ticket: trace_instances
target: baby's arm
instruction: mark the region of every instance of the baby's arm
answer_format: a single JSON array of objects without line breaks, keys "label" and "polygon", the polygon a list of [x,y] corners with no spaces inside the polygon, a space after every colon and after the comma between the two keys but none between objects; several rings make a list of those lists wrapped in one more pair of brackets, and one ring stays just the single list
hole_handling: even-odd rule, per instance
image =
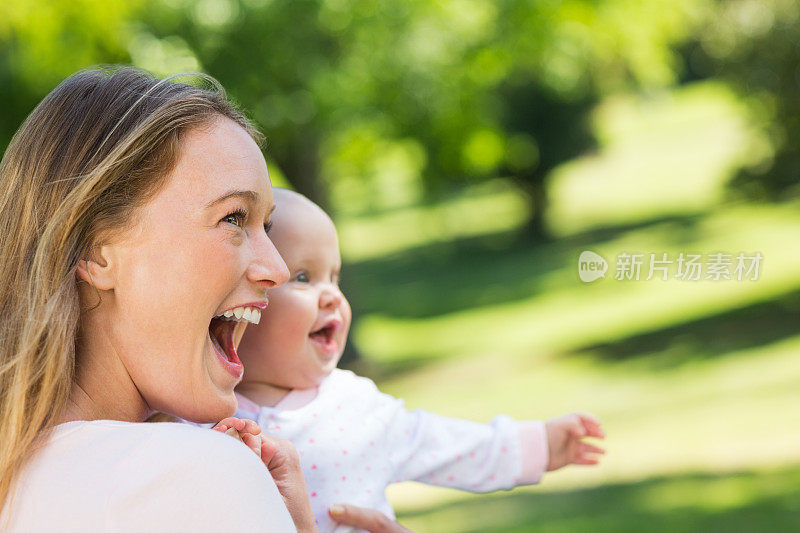
[{"label": "baby's arm", "polygon": [[477,492],[485,492],[538,482],[545,471],[555,470],[569,464],[597,464],[597,455],[604,450],[583,441],[585,437],[604,438],[599,422],[589,414],[575,413],[555,418],[545,423],[537,421],[517,422],[505,416],[498,416],[488,425],[436,415],[423,410],[409,412],[401,408],[390,426],[394,428],[394,437],[388,441],[398,443],[392,451],[392,462],[396,466],[396,480],[411,480]]},{"label": "baby's arm", "polygon": [[444,417],[423,410],[407,411],[399,407],[388,426],[389,433],[386,444],[390,447],[389,456],[395,470],[395,481],[411,480],[475,492],[485,492],[511,488],[519,484],[537,483],[547,465],[547,439],[543,422],[529,422],[519,423],[506,416],[498,416],[488,424]]}]

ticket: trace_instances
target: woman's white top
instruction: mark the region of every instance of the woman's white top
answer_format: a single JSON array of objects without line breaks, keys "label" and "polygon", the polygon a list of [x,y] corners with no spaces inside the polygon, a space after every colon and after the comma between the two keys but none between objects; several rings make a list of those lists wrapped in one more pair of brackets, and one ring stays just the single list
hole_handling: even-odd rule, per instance
[{"label": "woman's white top", "polygon": [[291,518],[267,469],[256,455],[240,442],[216,431],[174,423],[134,423],[101,420],[70,422],[55,427],[48,442],[21,471],[10,502],[0,520],[0,532],[10,518],[8,531],[16,533],[62,532],[167,533],[182,531],[198,533],[225,532],[276,532],[295,531]]}]

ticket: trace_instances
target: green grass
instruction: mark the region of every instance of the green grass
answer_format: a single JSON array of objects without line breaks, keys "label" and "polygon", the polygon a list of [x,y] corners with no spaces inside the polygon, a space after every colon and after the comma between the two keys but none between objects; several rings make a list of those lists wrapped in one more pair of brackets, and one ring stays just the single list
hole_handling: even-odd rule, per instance
[{"label": "green grass", "polygon": [[[781,206],[742,206],[728,208],[701,218],[693,218],[690,224],[668,221],[621,233],[604,242],[586,238],[563,239],[553,244],[510,253],[510,259],[495,251],[471,263],[468,253],[434,271],[427,260],[415,268],[405,263],[405,273],[394,286],[378,270],[373,276],[386,282],[383,286],[360,277],[369,289],[363,292],[380,303],[367,302],[366,307],[374,306],[375,312],[361,319],[354,337],[374,359],[391,363],[418,358],[433,359],[499,351],[531,357],[678,324],[727,310],[751,305],[800,288],[800,271],[796,267],[800,254],[792,241],[800,232],[800,210],[796,204]],[[587,286],[577,279],[578,255],[587,248],[596,251],[613,263],[620,252],[669,253],[674,258],[678,252],[762,252],[763,270],[758,281],[689,282],[680,280],[616,281],[611,276]],[[428,306],[439,309],[453,300],[461,305],[439,315],[424,312],[418,317],[408,316],[415,306],[424,311]],[[383,311],[377,311],[381,302],[390,302]],[[489,273],[503,274],[484,282]],[[488,300],[498,294],[505,295],[492,302]],[[486,298],[489,304],[479,305],[480,298]],[[474,305],[466,305],[471,296]]]},{"label": "green grass", "polygon": [[518,489],[510,493],[466,497],[462,500],[445,504],[435,510],[409,510],[402,514],[401,522],[414,531],[459,532],[525,532],[566,533],[583,532],[665,532],[688,531],[716,532],[745,531],[796,531],[800,521],[800,500],[795,489],[800,481],[800,467],[733,472],[724,474],[686,474],[625,483],[613,483],[591,488],[552,491],[540,494]]},{"label": "green grass", "polygon": [[[800,202],[771,205],[725,203],[724,185],[739,164],[756,162],[767,150],[747,124],[746,112],[730,93],[716,85],[700,84],[644,101],[631,98],[608,101],[596,111],[602,150],[565,165],[553,174],[551,226],[560,238],[545,244],[522,244],[515,232],[527,215],[512,187],[500,181],[438,205],[422,206],[349,221],[342,237],[356,322],[352,336],[371,363],[365,369],[385,392],[405,398],[408,406],[483,421],[501,412],[523,419],[538,419],[577,409],[591,410],[604,421],[608,454],[598,468],[569,468],[547,475],[540,486],[481,496],[415,484],[394,485],[388,492],[401,520],[415,531],[788,531],[800,528],[800,428],[795,417],[800,404]],[[613,269],[618,253],[720,252],[764,254],[758,281],[616,281]],[[612,267],[605,279],[586,285],[577,278],[577,259],[583,249],[603,254]]]},{"label": "green grass", "polygon": [[580,158],[562,166],[553,174],[550,190],[552,201],[550,216],[552,229],[560,236],[606,224],[610,221],[630,223],[663,215],[702,213],[716,206],[725,195],[725,185],[735,170],[743,165],[757,164],[771,152],[767,141],[749,125],[749,112],[730,89],[719,83],[707,82],[688,86],[676,91],[658,93],[648,98],[614,97],[601,104],[595,112],[595,130],[603,147],[599,153]]}]

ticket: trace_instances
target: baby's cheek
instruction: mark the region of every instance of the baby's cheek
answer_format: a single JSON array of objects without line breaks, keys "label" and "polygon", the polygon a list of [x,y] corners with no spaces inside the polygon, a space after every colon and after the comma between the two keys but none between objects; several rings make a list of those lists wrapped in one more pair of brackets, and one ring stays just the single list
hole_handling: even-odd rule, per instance
[{"label": "baby's cheek", "polygon": [[297,319],[284,321],[284,327],[281,333],[282,340],[286,345],[291,346],[297,349],[307,341],[311,326],[313,322],[297,317]]},{"label": "baby's cheek", "polygon": [[310,294],[296,295],[294,298],[285,300],[281,308],[281,321],[294,333],[303,333],[307,335],[317,319],[319,309],[317,300]]},{"label": "baby's cheek", "polygon": [[347,336],[350,328],[352,316],[352,311],[348,301],[345,299],[343,299],[340,311],[344,321],[343,328],[344,335]]}]

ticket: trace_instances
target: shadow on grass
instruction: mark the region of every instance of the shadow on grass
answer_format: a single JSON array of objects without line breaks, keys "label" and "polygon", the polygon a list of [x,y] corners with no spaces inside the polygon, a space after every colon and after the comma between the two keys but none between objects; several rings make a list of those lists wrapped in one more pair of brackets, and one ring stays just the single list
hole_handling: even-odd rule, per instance
[{"label": "shadow on grass", "polygon": [[648,479],[644,481],[610,485],[589,489],[541,493],[525,491],[480,496],[419,511],[400,513],[398,520],[418,533],[433,532],[441,533],[454,532],[470,533],[485,532],[509,533],[514,532],[683,532],[800,531],[800,496],[796,489],[800,484],[800,465],[792,465],[779,470],[764,472],[742,472],[724,475],[708,474],[692,474]]},{"label": "shadow on grass", "polygon": [[605,361],[627,361],[647,355],[648,364],[657,367],[673,367],[700,357],[709,358],[768,344],[796,335],[800,332],[800,291],[795,291],[773,300],[727,311],[685,323],[629,337],[618,341],[588,346],[572,353],[591,356]]},{"label": "shadow on grass", "polygon": [[376,259],[346,265],[344,272],[352,289],[348,295],[356,314],[378,313],[400,318],[423,318],[445,314],[464,309],[520,300],[553,287],[552,275],[564,270],[576,270],[579,252],[618,238],[628,232],[662,225],[676,245],[695,239],[696,225],[701,219],[700,215],[661,217],[639,223],[605,227],[547,243],[525,242],[516,231],[426,245]]}]

